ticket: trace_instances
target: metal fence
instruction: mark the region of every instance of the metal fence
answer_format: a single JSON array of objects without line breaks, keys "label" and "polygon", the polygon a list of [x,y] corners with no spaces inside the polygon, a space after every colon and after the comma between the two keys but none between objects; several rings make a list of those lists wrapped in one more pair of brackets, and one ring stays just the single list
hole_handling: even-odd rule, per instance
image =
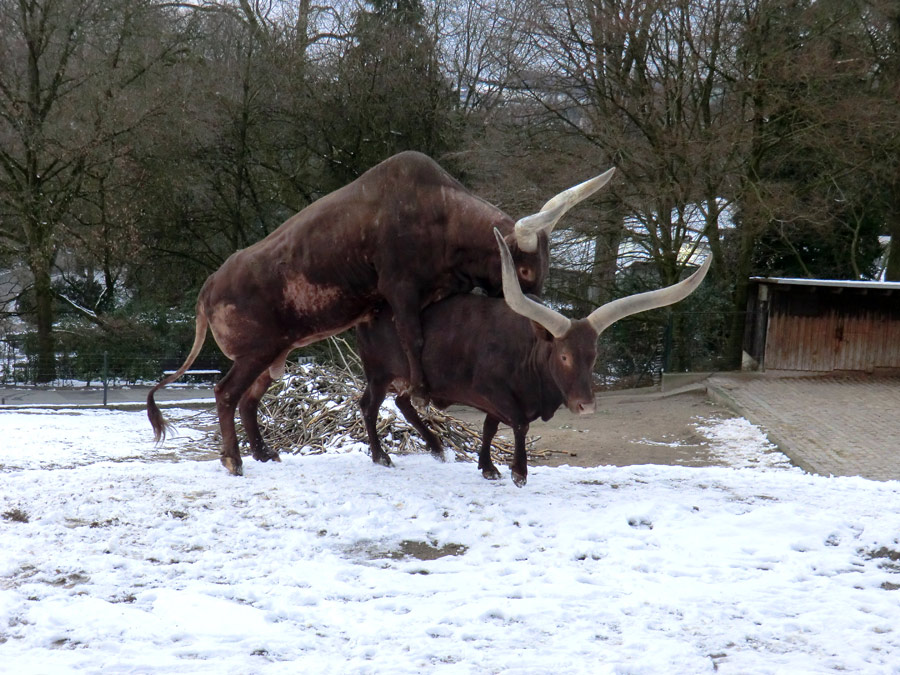
[{"label": "metal fence", "polygon": [[[733,314],[708,312],[671,312],[650,318],[640,316],[627,318],[613,325],[599,338],[595,379],[599,388],[608,389],[646,386],[657,383],[662,372],[716,371],[725,369],[726,331]],[[150,353],[124,348],[118,350],[114,343],[111,349],[93,349],[63,350],[56,353],[56,385],[86,385],[107,383],[111,386],[155,383],[181,365],[188,352]],[[0,386],[34,384],[37,370],[34,354],[26,347],[27,335],[0,336]],[[230,362],[216,350],[209,350],[196,361],[182,381],[213,383],[230,368]],[[292,360],[310,359],[329,361],[341,359],[339,350],[327,340],[292,354]],[[352,331],[341,342],[353,348]]]},{"label": "metal fence", "polygon": [[[61,351],[56,353],[56,378],[52,384],[67,386],[107,383],[114,386],[154,383],[181,365],[186,355],[156,354],[123,355],[109,350],[96,351],[80,350],[76,352]],[[17,344],[22,340],[6,338],[0,338],[0,385],[6,386],[35,384],[37,369],[35,355],[22,351]],[[222,356],[221,360],[196,362],[185,379],[197,382],[216,382],[229,362]]]}]

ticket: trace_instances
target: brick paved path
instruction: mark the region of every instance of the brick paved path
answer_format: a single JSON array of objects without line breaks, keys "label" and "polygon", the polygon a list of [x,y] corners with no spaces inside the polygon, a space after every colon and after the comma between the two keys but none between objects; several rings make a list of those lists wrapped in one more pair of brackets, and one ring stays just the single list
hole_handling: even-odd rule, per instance
[{"label": "brick paved path", "polygon": [[849,376],[845,377],[780,377],[734,373],[713,375],[707,381],[708,394],[714,399],[729,406],[753,423],[763,427],[770,439],[796,464],[807,471],[825,475],[855,475],[878,480],[900,479],[900,377]]}]

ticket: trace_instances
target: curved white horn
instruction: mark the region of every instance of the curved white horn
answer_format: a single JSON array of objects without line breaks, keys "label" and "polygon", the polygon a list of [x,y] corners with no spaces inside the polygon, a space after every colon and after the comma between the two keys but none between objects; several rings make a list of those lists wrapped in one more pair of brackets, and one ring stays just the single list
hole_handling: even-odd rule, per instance
[{"label": "curved white horn", "polygon": [[709,254],[702,266],[686,279],[668,287],[621,298],[608,303],[593,311],[586,319],[598,335],[615,322],[633,314],[673,304],[683,299],[689,295],[699,286],[709,269],[712,261],[712,255]]},{"label": "curved white horn", "polygon": [[604,173],[570,188],[560,193],[545,203],[538,213],[525,217],[516,222],[515,227],[516,240],[520,249],[527,252],[534,252],[537,247],[537,235],[542,231],[549,233],[555,226],[558,221],[569,209],[595,192],[609,182],[615,172],[615,168],[611,168]]},{"label": "curved white horn", "polygon": [[518,247],[524,252],[533,252],[537,250],[538,244],[538,234],[543,231],[551,231],[566,209],[565,204],[560,204],[549,210],[543,210],[531,215],[522,218],[516,222],[514,231]]},{"label": "curved white horn", "polygon": [[614,174],[616,169],[614,167],[601,174],[593,178],[583,182],[562,192],[551,199],[542,207],[541,211],[546,211],[554,208],[560,204],[565,204],[567,210],[593,194],[602,187],[607,184]]},{"label": "curved white horn", "polygon": [[524,295],[519,284],[511,254],[500,232],[494,227],[494,232],[499,245],[501,260],[503,293],[506,302],[513,311],[541,325],[556,338],[561,338],[567,333],[571,325],[571,320],[549,308],[532,300]]}]

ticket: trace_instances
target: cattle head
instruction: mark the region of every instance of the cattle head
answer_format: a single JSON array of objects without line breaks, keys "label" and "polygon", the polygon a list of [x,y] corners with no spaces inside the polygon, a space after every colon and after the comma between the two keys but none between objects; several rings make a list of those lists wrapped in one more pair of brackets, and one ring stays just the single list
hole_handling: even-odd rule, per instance
[{"label": "cattle head", "polygon": [[709,255],[703,265],[685,280],[668,287],[621,298],[601,306],[584,319],[571,319],[525,296],[518,282],[512,255],[499,230],[494,230],[500,251],[503,291],[507,305],[515,312],[531,320],[539,337],[550,343],[548,368],[552,378],[565,398],[566,405],[573,413],[584,414],[594,412],[594,400],[591,384],[591,376],[597,355],[596,340],[603,331],[615,322],[630,315],[673,304],[685,298],[697,288],[707,273],[713,258]]},{"label": "cattle head", "polygon": [[[565,190],[545,203],[537,213],[521,218],[511,227],[503,228],[511,231],[505,238],[506,243],[511,252],[517,277],[523,292],[541,294],[549,264],[549,236],[560,219],[568,210],[594,193],[609,182],[616,170],[612,168],[602,174]],[[491,278],[484,286],[499,290],[502,281],[498,278]],[[493,276],[497,267],[495,263],[487,267]]]}]

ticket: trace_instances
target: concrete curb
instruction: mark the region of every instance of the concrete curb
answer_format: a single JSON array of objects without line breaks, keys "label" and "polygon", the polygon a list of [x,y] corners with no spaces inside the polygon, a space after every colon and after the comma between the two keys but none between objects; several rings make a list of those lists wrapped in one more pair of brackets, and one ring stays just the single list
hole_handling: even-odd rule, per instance
[{"label": "concrete curb", "polygon": [[705,382],[696,382],[672,389],[662,390],[656,387],[652,387],[637,389],[599,392],[595,397],[598,402],[605,399],[623,402],[637,402],[649,400],[657,400],[689,393],[696,393],[701,392],[705,393],[707,388]]},{"label": "concrete curb", "polygon": [[[105,404],[99,403],[32,403],[0,404],[0,411],[11,410],[45,409],[50,410],[97,409],[131,411],[146,409],[146,402],[126,402],[118,401]],[[160,409],[173,408],[198,409],[211,408],[215,406],[215,399],[189,399],[185,400],[170,400],[158,401],[157,404]]]}]

